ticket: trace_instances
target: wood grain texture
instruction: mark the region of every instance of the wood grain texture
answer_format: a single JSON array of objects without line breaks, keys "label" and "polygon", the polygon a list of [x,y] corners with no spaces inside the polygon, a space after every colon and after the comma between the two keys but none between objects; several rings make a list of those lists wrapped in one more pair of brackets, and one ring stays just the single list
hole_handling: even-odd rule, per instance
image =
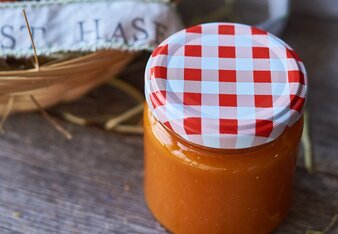
[{"label": "wood grain texture", "polygon": [[[81,127],[60,121],[74,136],[73,141],[67,141],[57,132],[37,113],[11,116],[5,127],[8,133],[0,137],[0,233],[27,233],[31,234],[54,233],[86,233],[90,234],[129,233],[161,234],[166,232],[153,218],[143,201],[143,146],[142,137],[113,134],[94,127]],[[326,226],[334,214],[338,213],[338,104],[338,23],[330,8],[330,17],[319,17],[319,13],[304,12],[300,6],[304,1],[298,1],[283,38],[301,55],[308,69],[310,82],[310,92],[308,107],[311,111],[311,129],[318,172],[310,176],[305,170],[300,156],[296,176],[294,202],[288,218],[274,233],[279,234],[304,234],[307,229],[321,230]],[[101,113],[116,112],[134,103],[130,100],[125,100],[122,93],[104,87],[74,104],[63,105],[55,108],[51,111],[71,110],[77,113],[84,113],[93,111]],[[142,90],[142,72],[130,75],[126,78]],[[329,233],[338,233],[337,224]],[[332,5],[336,0],[325,0]],[[139,58],[145,61],[146,56]]]}]

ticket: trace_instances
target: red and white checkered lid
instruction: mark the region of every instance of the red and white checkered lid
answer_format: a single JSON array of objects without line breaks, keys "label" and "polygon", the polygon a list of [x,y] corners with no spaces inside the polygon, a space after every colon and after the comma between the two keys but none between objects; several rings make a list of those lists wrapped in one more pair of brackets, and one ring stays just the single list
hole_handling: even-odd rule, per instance
[{"label": "red and white checkered lid", "polygon": [[273,35],[254,27],[240,24],[226,23],[210,23],[191,27],[174,34],[161,43],[153,52],[147,64],[145,75],[145,94],[148,105],[156,119],[174,132],[188,141],[206,147],[228,149],[235,149],[246,148],[264,144],[274,140],[280,136],[286,127],[291,126],[301,117],[307,93],[307,82],[306,73],[303,63],[294,51],[285,43]]}]

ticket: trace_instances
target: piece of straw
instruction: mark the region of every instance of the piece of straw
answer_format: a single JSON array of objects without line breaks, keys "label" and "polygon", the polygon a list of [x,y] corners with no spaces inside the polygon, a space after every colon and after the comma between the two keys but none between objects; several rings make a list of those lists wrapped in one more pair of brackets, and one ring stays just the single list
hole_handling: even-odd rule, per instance
[{"label": "piece of straw", "polygon": [[3,114],[0,122],[0,131],[1,133],[5,133],[5,131],[3,127],[10,114],[13,107],[14,99],[14,97],[13,96],[9,96],[9,98]]},{"label": "piece of straw", "polygon": [[49,123],[58,131],[65,136],[65,138],[69,140],[72,139],[72,135],[66,130],[54,119],[46,112],[35,98],[33,95],[30,95],[32,101],[37,107],[40,112]]},{"label": "piece of straw", "polygon": [[74,124],[76,124],[82,126],[89,125],[89,123],[90,121],[86,119],[75,115],[67,112],[63,112],[62,115],[63,118],[68,121]]},{"label": "piece of straw", "polygon": [[[128,124],[118,124],[111,130],[115,130],[113,131],[118,133],[137,134],[143,134],[143,128],[141,125],[141,124],[134,125]],[[85,118],[74,115],[70,113],[64,112],[63,114],[62,112],[62,117],[67,121],[74,124],[82,126],[90,125],[92,123],[96,124],[95,123]]]},{"label": "piece of straw", "polygon": [[335,214],[329,223],[324,229],[325,230],[320,231],[312,230],[308,230],[307,229],[306,234],[328,234],[331,229],[335,226],[337,221],[338,221],[338,214]]},{"label": "piece of straw", "polygon": [[305,111],[304,114],[304,123],[303,132],[301,140],[303,145],[304,151],[304,161],[305,167],[309,174],[314,172],[313,157],[312,150],[312,146],[310,137],[309,126],[310,124],[309,119],[309,115],[307,111]]},{"label": "piece of straw", "polygon": [[335,214],[333,218],[332,218],[330,222],[323,231],[323,233],[327,233],[333,226],[334,228],[334,226],[338,220],[338,214]]},{"label": "piece of straw", "polygon": [[36,50],[36,48],[32,34],[29,23],[27,17],[25,9],[22,9],[22,11],[25,21],[26,25],[29,35],[31,42],[34,52],[35,66],[37,70],[40,70],[40,67],[38,58]]},{"label": "piece of straw", "polygon": [[106,122],[105,126],[103,127],[107,130],[111,130],[114,129],[117,125],[131,118],[131,117],[136,115],[142,112],[144,104],[142,103],[125,112],[118,116],[113,118]]}]

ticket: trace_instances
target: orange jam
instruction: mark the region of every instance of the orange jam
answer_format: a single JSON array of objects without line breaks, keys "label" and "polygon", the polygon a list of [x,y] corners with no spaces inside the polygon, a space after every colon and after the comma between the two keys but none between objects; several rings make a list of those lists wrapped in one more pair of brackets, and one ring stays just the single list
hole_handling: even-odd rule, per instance
[{"label": "orange jam", "polygon": [[276,140],[259,146],[243,149],[220,149],[208,148],[190,143],[169,130],[154,118],[147,105],[144,113],[145,179],[145,196],[149,207],[156,218],[170,231],[180,234],[230,233],[239,234],[259,234],[270,233],[285,217],[290,206],[293,179],[295,170],[298,147],[302,131],[303,123],[302,117],[291,127],[286,128],[282,134]]}]

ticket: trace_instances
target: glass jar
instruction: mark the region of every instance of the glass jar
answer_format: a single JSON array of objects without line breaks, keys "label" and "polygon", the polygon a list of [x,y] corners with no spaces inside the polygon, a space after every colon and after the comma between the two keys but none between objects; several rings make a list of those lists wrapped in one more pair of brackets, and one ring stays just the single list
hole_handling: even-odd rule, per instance
[{"label": "glass jar", "polygon": [[154,216],[166,227],[174,233],[194,234],[203,233],[240,233],[251,234],[269,233],[284,219],[291,204],[292,186],[298,150],[303,124],[303,118],[291,127],[286,129],[280,137],[273,142],[247,149],[213,149],[192,144],[181,138],[156,120],[146,104],[144,115],[145,192],[147,203]]},{"label": "glass jar", "polygon": [[290,47],[278,38],[260,29],[246,25],[227,23],[212,23],[199,25],[183,30],[169,37],[154,50],[147,64],[145,75],[145,90],[146,102],[144,114],[145,195],[149,208],[157,219],[172,232],[181,234],[227,233],[264,234],[269,233],[284,219],[291,204],[292,186],[299,144],[303,126],[303,109],[307,92],[306,72],[300,59]]}]

